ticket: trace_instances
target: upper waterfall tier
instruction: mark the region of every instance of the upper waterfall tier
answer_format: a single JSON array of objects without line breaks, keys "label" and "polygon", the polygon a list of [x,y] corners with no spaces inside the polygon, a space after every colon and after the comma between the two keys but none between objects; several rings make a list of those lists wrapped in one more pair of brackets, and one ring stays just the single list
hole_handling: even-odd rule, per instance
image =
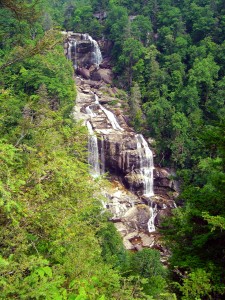
[{"label": "upper waterfall tier", "polygon": [[102,61],[102,55],[98,44],[90,35],[86,33],[84,34],[68,32],[67,33],[63,32],[67,37],[67,39],[65,45],[66,54],[68,58],[68,59],[72,60],[75,69],[85,67],[85,68],[89,68],[90,66],[94,65],[98,67],[99,65]]}]

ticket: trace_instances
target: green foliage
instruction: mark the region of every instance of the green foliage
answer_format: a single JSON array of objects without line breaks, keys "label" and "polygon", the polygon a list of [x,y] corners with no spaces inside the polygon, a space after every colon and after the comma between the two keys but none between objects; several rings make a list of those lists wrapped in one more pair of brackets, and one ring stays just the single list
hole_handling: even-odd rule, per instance
[{"label": "green foliage", "polygon": [[115,268],[119,269],[122,271],[127,267],[128,263],[128,254],[124,248],[121,238],[115,227],[112,223],[107,223],[106,226],[99,231],[98,236],[99,236],[102,249],[102,256],[104,260]]},{"label": "green foliage", "polygon": [[[67,61],[62,52],[62,47],[58,47],[44,55],[37,54],[31,58],[27,58],[22,62],[15,62],[11,67],[7,67],[4,71],[4,89],[13,89],[14,93],[21,94],[23,93],[23,97],[32,96],[32,100],[35,101],[36,97],[35,95],[42,84],[44,84],[47,90],[48,96],[48,101],[50,102],[50,106],[55,110],[59,109],[63,109],[65,115],[70,113],[74,102],[75,94],[75,87],[71,78],[73,70],[71,64]],[[9,94],[9,90],[2,92],[2,97],[5,97]],[[64,72],[62,72],[62,67],[64,68]],[[13,113],[11,117],[12,118],[15,113]],[[13,101],[11,96],[10,101]],[[20,107],[23,104],[19,104]]]},{"label": "green foliage", "polygon": [[[35,41],[25,32],[15,30],[6,44],[1,43],[1,87],[0,130],[1,134],[0,147],[0,241],[1,245],[0,262],[1,267],[0,291],[2,299],[128,299],[137,299],[142,293],[138,283],[134,293],[131,279],[123,279],[120,273],[124,268],[124,260],[127,255],[112,224],[107,223],[101,212],[100,191],[101,180],[95,183],[89,174],[87,162],[87,130],[69,118],[76,96],[71,63],[65,59],[62,46],[57,46],[58,36],[50,35],[35,37]],[[0,9],[2,14],[6,10],[10,14],[18,9],[18,4],[21,11],[10,17],[9,24],[18,19],[20,24],[30,24],[32,20],[26,18],[30,17],[28,6],[19,1],[4,2],[0,5],[10,5]],[[13,44],[22,36],[21,49]],[[11,32],[1,25],[1,33],[6,35]],[[116,236],[113,240],[108,237],[111,233]],[[29,2],[32,9],[34,3]]]},{"label": "green foliage", "polygon": [[182,293],[182,295],[184,295],[180,298],[184,300],[189,300],[202,299],[203,296],[208,296],[210,292],[211,292],[213,288],[210,283],[210,278],[211,274],[206,273],[205,270],[199,269],[195,269],[197,270],[189,274],[188,275],[187,277],[183,279],[183,285],[177,284],[176,284],[179,289]]},{"label": "green foliage", "polygon": [[131,254],[130,263],[130,270],[131,274],[140,276],[142,289],[148,295],[154,296],[154,297],[159,295],[166,290],[167,285],[166,280],[167,272],[162,265],[160,261],[160,254],[157,250],[149,249],[144,249],[132,255]]},{"label": "green foliage", "polygon": [[[172,165],[180,170],[182,189],[179,201],[184,207],[175,210],[172,217],[165,226],[165,234],[172,252],[171,265],[180,275],[177,280],[176,289],[183,299],[209,298],[218,299],[224,294],[224,223],[225,179],[224,106],[225,46],[224,39],[225,9],[223,0],[213,1],[186,0],[178,1],[162,1],[92,0],[14,1],[2,0],[1,4],[0,39],[0,103],[0,164],[1,268],[1,296],[5,299],[144,299],[175,299],[174,294],[167,293],[166,275],[156,254],[144,250],[128,257],[114,228],[106,225],[100,213],[97,183],[93,183],[88,174],[85,145],[86,134],[84,129],[73,122],[69,117],[76,95],[72,74],[73,70],[70,62],[65,59],[62,47],[56,45],[62,42],[62,37],[53,27],[89,33],[95,38],[106,38],[113,42],[111,54],[114,60],[114,71],[120,86],[129,90],[129,100],[132,123],[136,130],[144,132],[155,139],[158,162],[163,165]],[[97,12],[108,16],[98,19],[94,15]]]},{"label": "green foliage", "polygon": [[225,228],[225,218],[221,216],[210,216],[207,212],[203,212],[202,217],[203,215],[203,217],[209,224],[213,226],[212,229],[213,230],[214,230],[218,227],[224,230]]},{"label": "green foliage", "polygon": [[152,36],[152,26],[151,22],[148,17],[142,16],[144,15],[138,15],[140,16],[136,16],[136,18],[132,21],[131,26],[131,36],[140,41],[146,46],[148,46],[151,40]]},{"label": "green foliage", "polygon": [[[118,65],[114,69],[118,72],[125,67],[126,71],[124,75],[125,82],[127,82],[128,86],[132,87],[132,82],[134,81],[142,74],[144,70],[143,57],[145,52],[142,43],[132,38],[128,38],[124,43],[122,47],[122,53],[120,57],[119,55],[118,61]],[[138,77],[137,76],[138,73]]]},{"label": "green foliage", "polygon": [[[173,252],[171,262],[173,266],[188,270],[192,275],[183,281],[183,285],[178,285],[180,291],[182,291],[184,299],[194,299],[208,294],[215,295],[224,293],[224,271],[222,266],[224,261],[224,257],[222,253],[224,246],[224,219],[225,213],[223,204],[225,195],[224,186],[225,179],[224,168],[224,124],[222,123],[205,131],[203,136],[206,144],[209,148],[213,146],[213,154],[214,158],[208,157],[200,160],[199,164],[194,173],[191,177],[185,179],[183,190],[181,197],[186,201],[184,207],[176,210],[173,217],[166,226],[165,234]],[[199,278],[198,287],[195,284],[195,276]]]},{"label": "green foliage", "polygon": [[146,278],[152,277],[160,275],[161,276],[165,276],[166,272],[166,270],[165,270],[160,262],[160,254],[157,250],[149,249],[143,249],[143,250],[136,253],[131,257],[131,266],[132,272],[138,274],[143,277]]},{"label": "green foliage", "polygon": [[137,83],[134,83],[134,85],[131,89],[131,93],[130,97],[128,101],[130,111],[131,121],[131,125],[134,126],[135,129],[138,133],[141,129],[143,124],[143,117],[141,107],[140,108],[141,96],[140,89]]},{"label": "green foliage", "polygon": [[72,12],[66,21],[66,29],[72,30],[75,32],[87,32],[93,36],[95,38],[101,38],[101,36],[103,28],[101,24],[94,18],[93,14],[93,10],[91,5],[82,4],[78,6],[73,8]]},{"label": "green foliage", "polygon": [[113,51],[114,56],[116,57],[120,54],[122,45],[124,41],[125,35],[126,30],[128,25],[128,15],[127,11],[128,10],[123,7],[113,4],[112,4],[109,11],[106,23],[106,32],[110,39],[115,43]]}]

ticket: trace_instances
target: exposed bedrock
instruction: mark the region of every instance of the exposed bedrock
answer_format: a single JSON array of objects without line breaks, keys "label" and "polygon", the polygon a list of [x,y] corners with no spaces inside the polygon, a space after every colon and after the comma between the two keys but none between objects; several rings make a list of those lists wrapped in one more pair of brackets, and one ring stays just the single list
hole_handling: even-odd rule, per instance
[{"label": "exposed bedrock", "polygon": [[176,206],[174,201],[179,192],[179,187],[175,179],[174,172],[167,168],[161,168],[153,164],[154,149],[151,148],[151,138],[147,141],[141,134],[137,134],[128,124],[129,112],[128,103],[123,93],[113,86],[112,82],[113,78],[108,58],[102,59],[98,44],[89,35],[71,34],[65,47],[68,58],[72,60],[76,71],[80,76],[75,78],[78,93],[74,113],[75,120],[83,120],[89,131],[88,145],[90,172],[95,177],[108,172],[110,179],[115,186],[111,190],[102,188],[102,192],[108,200],[104,205],[111,213],[111,219],[122,236],[124,245],[128,249],[139,250],[143,247],[155,247],[166,255],[166,249],[161,245],[160,236],[157,231],[165,217],[171,214],[171,210]]},{"label": "exposed bedrock", "polygon": [[[113,73],[111,69],[111,65],[110,58],[106,55],[110,52],[111,42],[102,40],[98,43],[97,41],[93,40],[91,36],[87,34],[74,33],[70,32],[64,32],[65,38],[65,42],[64,47],[66,56],[72,61],[77,74],[82,76],[84,79],[88,79],[99,82],[101,81],[107,84],[112,84],[113,80]],[[103,60],[102,52],[106,57]],[[99,43],[102,46],[100,51]]]}]

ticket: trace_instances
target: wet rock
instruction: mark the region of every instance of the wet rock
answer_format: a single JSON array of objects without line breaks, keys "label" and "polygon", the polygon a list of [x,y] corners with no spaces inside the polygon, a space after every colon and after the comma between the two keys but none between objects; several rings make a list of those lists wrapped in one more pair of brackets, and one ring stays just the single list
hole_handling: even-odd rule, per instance
[{"label": "wet rock", "polygon": [[98,70],[98,68],[94,65],[93,65],[89,68],[89,72],[92,73]]},{"label": "wet rock", "polygon": [[134,229],[147,229],[147,224],[150,217],[150,212],[149,207],[143,204],[142,205],[138,205],[131,208],[125,213],[122,219],[122,221],[127,223],[129,227],[133,228]]},{"label": "wet rock", "polygon": [[154,176],[155,180],[154,183],[156,187],[160,186],[158,187],[168,188],[177,192],[179,192],[179,185],[177,181],[175,180],[174,179],[174,173],[168,169],[164,168],[160,168],[156,167],[154,170]]},{"label": "wet rock", "polygon": [[130,250],[139,250],[137,249],[141,250],[142,248],[140,241],[139,235],[138,231],[134,231],[128,234],[123,237],[123,243],[125,247],[125,249]]},{"label": "wet rock", "polygon": [[91,77],[91,79],[97,81],[101,81],[101,80],[105,82],[107,84],[112,84],[113,78],[113,74],[111,69],[100,69],[94,72],[92,72]]},{"label": "wet rock", "polygon": [[132,173],[127,174],[125,177],[124,177],[130,187],[134,188],[135,190],[142,189],[143,189],[143,176],[140,174]]},{"label": "wet rock", "polygon": [[150,235],[144,233],[140,233],[139,235],[142,241],[142,245],[143,247],[147,247],[151,248],[154,244],[155,243],[155,239],[153,235],[150,236]]},{"label": "wet rock", "polygon": [[113,87],[112,90],[114,94],[118,94],[119,90],[115,87]]},{"label": "wet rock", "polygon": [[93,16],[99,20],[102,20],[107,18],[107,12],[105,11],[101,11],[101,12],[93,14]]},{"label": "wet rock", "polygon": [[128,250],[135,250],[135,246],[127,239],[125,238],[127,237],[123,238],[123,244],[125,249]]},{"label": "wet rock", "polygon": [[128,204],[126,203],[122,203],[122,201],[118,198],[114,197],[110,202],[108,205],[109,208],[114,217],[112,218],[119,218],[119,217],[121,218],[126,212],[128,208],[127,207]]},{"label": "wet rock", "polygon": [[101,53],[97,42],[91,38],[88,34],[84,34],[69,32],[66,33],[65,49],[67,53],[67,55],[72,61],[74,65],[75,69],[77,69],[77,67],[81,68],[85,68],[87,69],[94,65],[98,67],[99,64],[101,63],[102,59]]},{"label": "wet rock", "polygon": [[98,89],[102,87],[101,86],[103,85],[103,82],[99,82],[91,80],[87,80],[84,82],[90,86],[90,88]]},{"label": "wet rock", "polygon": [[99,100],[100,104],[105,105],[111,102],[112,100],[112,98],[107,95],[102,96],[101,94],[101,98]]},{"label": "wet rock", "polygon": [[[112,47],[113,47],[113,42],[109,40],[103,39],[105,40],[99,40],[98,42],[100,46],[101,51],[103,55],[103,57],[107,57],[105,61],[109,61],[107,62],[110,63],[110,59],[108,57],[110,56]],[[109,66],[111,67],[111,63]]]},{"label": "wet rock", "polygon": [[112,67],[111,62],[107,57],[106,59],[104,59],[100,65],[99,65],[101,69],[108,69]]},{"label": "wet rock", "polygon": [[116,224],[115,222],[115,226],[117,230],[121,235],[123,237],[127,235],[128,233],[126,226],[126,225],[121,222],[117,222]]},{"label": "wet rock", "polygon": [[135,244],[134,246],[137,251],[141,251],[143,248],[141,244]]},{"label": "wet rock", "polygon": [[90,79],[90,71],[88,69],[84,68],[78,68],[76,72],[77,72],[77,74],[82,76],[82,77],[86,79]]},{"label": "wet rock", "polygon": [[[108,91],[109,96],[111,97],[115,97],[115,95],[112,88],[109,88]],[[108,81],[108,83],[109,83],[109,82]]]},{"label": "wet rock", "polygon": [[[118,103],[116,104],[115,105],[116,108],[121,108],[122,106],[122,104],[120,103]],[[120,115],[120,117],[121,117],[121,116]]]},{"label": "wet rock", "polygon": [[88,94],[90,94],[90,90],[88,89],[83,89],[83,93]]},{"label": "wet rock", "polygon": [[83,83],[83,79],[77,76],[75,78],[75,82],[77,87],[82,85]]},{"label": "wet rock", "polygon": [[167,217],[171,215],[171,209],[167,208],[163,210],[159,210],[156,217],[155,222],[158,228],[160,228],[162,223],[165,219]]}]

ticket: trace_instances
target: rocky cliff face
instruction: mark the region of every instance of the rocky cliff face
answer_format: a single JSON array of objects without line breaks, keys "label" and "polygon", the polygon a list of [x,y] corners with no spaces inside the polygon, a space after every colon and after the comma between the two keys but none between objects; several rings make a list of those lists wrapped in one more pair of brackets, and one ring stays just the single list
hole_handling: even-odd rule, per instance
[{"label": "rocky cliff face", "polygon": [[[111,180],[115,187],[110,190],[103,190],[104,195],[109,199],[105,206],[112,212],[112,220],[123,238],[124,244],[127,249],[136,249],[140,250],[143,247],[148,247],[159,248],[163,254],[167,254],[166,250],[161,244],[159,235],[157,229],[164,217],[170,214],[171,209],[175,207],[174,199],[176,198],[178,191],[176,184],[169,169],[155,168],[153,173],[154,177],[154,195],[150,197],[143,196],[144,185],[142,175],[140,172],[140,155],[137,148],[136,133],[127,125],[125,112],[127,107],[115,97],[111,96],[111,87],[107,93],[104,82],[97,88],[91,87],[89,81],[78,77],[76,79],[78,94],[74,115],[75,119],[83,119],[85,124],[88,120],[91,124],[94,131],[98,138],[98,158],[100,162],[100,169],[111,174]],[[102,106],[113,113],[121,129],[114,129],[107,116],[100,106]],[[156,231],[148,233],[148,223],[154,212],[154,223]],[[99,104],[95,102],[98,95]],[[154,211],[149,208],[154,205]],[[104,93],[101,91],[104,86]]]},{"label": "rocky cliff face", "polygon": [[87,34],[83,34],[70,32],[63,32],[66,36],[66,41],[64,45],[65,53],[69,59],[73,61],[73,64],[76,69],[79,68],[89,68],[94,65],[99,66],[102,60],[102,55],[100,50],[96,41],[91,38],[92,37]]},{"label": "rocky cliff face", "polygon": [[[139,250],[143,247],[156,247],[160,248],[162,252],[166,250],[161,245],[157,230],[163,218],[170,213],[171,209],[175,206],[174,200],[178,192],[178,188],[169,169],[163,169],[156,166],[152,173],[150,163],[152,153],[143,137],[135,133],[133,129],[128,126],[126,121],[127,119],[126,111],[129,109],[127,103],[120,99],[119,91],[112,84],[106,87],[106,83],[103,79],[91,77],[94,74],[103,72],[104,61],[97,66],[96,64],[92,65],[92,56],[85,52],[84,58],[81,54],[83,52],[79,49],[79,60],[73,63],[76,65],[86,64],[85,72],[90,72],[82,77],[75,77],[78,93],[77,101],[74,113],[75,119],[82,119],[86,125],[88,121],[89,134],[96,136],[96,144],[91,151],[97,151],[97,158],[100,163],[97,169],[99,174],[108,171],[111,175],[111,180],[115,186],[110,190],[103,190],[104,195],[109,199],[105,206],[113,214],[111,219],[123,237],[124,244],[127,249],[135,249]],[[84,41],[80,34],[79,36],[81,48],[92,51],[91,45],[83,47],[83,40],[86,45],[87,38]],[[154,183],[154,192],[150,190],[146,195],[146,187],[152,179]],[[150,176],[155,177],[150,180],[146,182],[146,177]],[[77,68],[77,73],[81,75],[81,68]],[[146,168],[151,171],[146,173]],[[89,55],[90,60],[86,59]]]},{"label": "rocky cliff face", "polygon": [[111,45],[109,41],[101,41],[101,51],[98,44],[90,35],[70,32],[63,32],[65,39],[64,47],[65,51],[65,55],[72,61],[77,74],[81,75],[83,78],[93,80],[94,82],[98,82],[102,81],[107,84],[111,84],[113,79],[113,74],[110,68],[110,62],[107,58],[103,60],[102,52],[107,54]]}]

